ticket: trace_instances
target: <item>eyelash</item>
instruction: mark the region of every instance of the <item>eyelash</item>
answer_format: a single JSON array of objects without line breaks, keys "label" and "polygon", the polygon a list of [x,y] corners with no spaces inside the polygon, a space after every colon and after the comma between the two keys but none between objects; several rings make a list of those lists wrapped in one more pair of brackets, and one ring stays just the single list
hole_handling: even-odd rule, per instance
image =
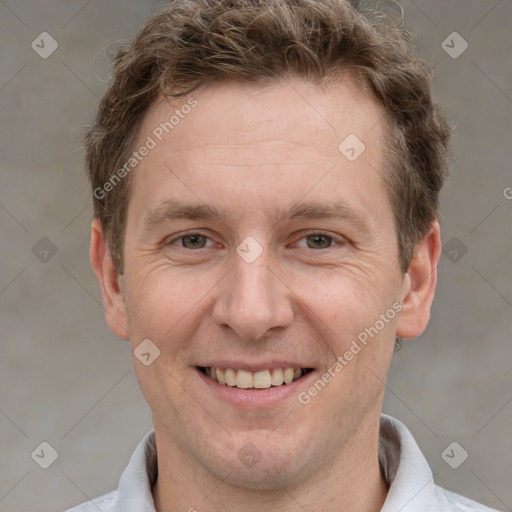
[{"label": "eyelash", "polygon": [[[317,235],[325,237],[329,239],[334,243],[341,245],[345,245],[347,242],[347,240],[340,240],[325,232],[319,231],[313,231],[302,236],[298,241],[302,240],[307,237]],[[164,243],[165,246],[171,245],[175,245],[175,242],[182,240],[188,236],[194,235],[198,235],[205,236],[208,240],[212,240],[210,238],[197,231],[190,231],[181,234],[178,236]],[[316,249],[304,247],[301,248],[309,249],[317,251],[331,249],[332,249],[336,246],[332,246],[332,245],[324,249]],[[191,251],[205,249],[207,248],[205,247],[198,249],[191,249],[184,247],[180,244],[179,248],[189,251]]]}]

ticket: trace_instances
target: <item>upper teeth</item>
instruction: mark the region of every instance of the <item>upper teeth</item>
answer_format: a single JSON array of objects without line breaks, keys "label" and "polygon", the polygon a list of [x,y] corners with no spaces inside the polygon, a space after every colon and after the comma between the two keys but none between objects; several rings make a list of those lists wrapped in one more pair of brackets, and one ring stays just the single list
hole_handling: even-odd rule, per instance
[{"label": "upper teeth", "polygon": [[252,389],[250,388],[263,389],[269,388],[272,386],[279,386],[283,384],[288,384],[302,376],[303,370],[299,368],[280,368],[270,369],[254,372],[243,370],[238,370],[230,368],[223,368],[211,367],[205,369],[207,375],[222,384],[243,389]]}]

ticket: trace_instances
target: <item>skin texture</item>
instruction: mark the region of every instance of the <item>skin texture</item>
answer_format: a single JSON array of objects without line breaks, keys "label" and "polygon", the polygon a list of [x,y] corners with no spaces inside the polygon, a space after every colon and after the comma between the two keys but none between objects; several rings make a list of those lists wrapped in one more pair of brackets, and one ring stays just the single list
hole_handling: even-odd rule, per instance
[{"label": "skin texture", "polygon": [[[131,341],[133,350],[147,337],[160,349],[160,356],[147,367],[134,356],[134,366],[142,391],[152,410],[158,450],[159,476],[153,492],[157,510],[248,511],[328,510],[379,511],[388,492],[378,466],[378,428],[384,390],[396,336],[413,339],[427,326],[436,283],[436,268],[441,248],[437,221],[416,249],[407,275],[400,271],[393,213],[381,176],[385,171],[381,140],[385,126],[382,110],[349,79],[326,88],[290,77],[271,85],[228,82],[204,85],[188,96],[173,100],[158,98],[141,125],[138,148],[156,128],[193,96],[198,103],[149,153],[133,171],[124,249],[125,273],[121,276],[115,271],[98,220],[93,221],[90,258],[102,288],[109,327],[120,337]],[[259,364],[276,361],[294,361],[315,371],[293,385],[295,391],[274,405],[232,405],[210,388],[196,367],[213,362]],[[370,327],[397,302],[402,308],[306,406],[298,402],[298,393],[308,390],[365,329]],[[221,219],[168,219],[157,223],[157,210],[168,200],[215,207],[225,216]],[[357,218],[286,218],[286,210],[309,203],[328,205],[340,200]],[[337,148],[350,133],[365,143],[364,153],[351,162]],[[247,263],[235,249],[250,235],[264,251],[253,263]],[[256,464],[244,464],[239,453],[245,445],[259,455]],[[180,239],[189,231],[207,238]]]}]

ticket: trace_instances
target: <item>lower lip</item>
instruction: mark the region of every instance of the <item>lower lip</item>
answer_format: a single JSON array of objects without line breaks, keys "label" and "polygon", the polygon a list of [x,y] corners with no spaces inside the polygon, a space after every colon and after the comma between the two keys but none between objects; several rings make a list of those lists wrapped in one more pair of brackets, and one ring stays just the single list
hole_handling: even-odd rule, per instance
[{"label": "lower lip", "polygon": [[196,368],[196,371],[202,380],[214,394],[224,401],[241,408],[245,408],[249,409],[270,407],[281,403],[288,398],[292,397],[297,397],[300,391],[309,380],[314,376],[315,372],[311,371],[299,379],[289,384],[285,384],[265,389],[256,389],[246,390],[221,384],[207,376]]}]

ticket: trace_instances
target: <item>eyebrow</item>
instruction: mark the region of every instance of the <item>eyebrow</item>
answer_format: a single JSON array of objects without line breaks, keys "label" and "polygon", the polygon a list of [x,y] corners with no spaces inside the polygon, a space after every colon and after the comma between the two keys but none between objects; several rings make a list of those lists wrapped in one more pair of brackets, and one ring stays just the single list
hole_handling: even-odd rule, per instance
[{"label": "eyebrow", "polygon": [[294,205],[287,211],[283,212],[281,218],[287,218],[291,220],[298,218],[321,219],[326,219],[331,218],[342,219],[352,224],[356,227],[362,230],[369,230],[370,228],[368,221],[365,215],[342,201],[338,200],[332,204],[312,203],[301,203]]},{"label": "eyebrow", "polygon": [[184,203],[174,200],[167,200],[156,208],[147,212],[144,218],[144,229],[148,231],[153,231],[166,222],[178,219],[197,220],[215,220],[224,222],[226,218],[225,214],[215,207],[202,204],[196,204]]},{"label": "eyebrow", "polygon": [[[333,218],[345,220],[360,230],[369,231],[370,227],[366,216],[344,202],[338,200],[332,204],[314,203],[299,203],[285,209],[280,209],[276,212],[266,211],[268,218],[274,221],[273,226],[285,220],[308,219],[324,219]],[[186,203],[175,200],[167,200],[156,208],[147,212],[144,218],[144,231],[155,231],[163,224],[177,219],[196,220],[212,220],[226,223],[227,217],[226,213],[213,205]]]}]

